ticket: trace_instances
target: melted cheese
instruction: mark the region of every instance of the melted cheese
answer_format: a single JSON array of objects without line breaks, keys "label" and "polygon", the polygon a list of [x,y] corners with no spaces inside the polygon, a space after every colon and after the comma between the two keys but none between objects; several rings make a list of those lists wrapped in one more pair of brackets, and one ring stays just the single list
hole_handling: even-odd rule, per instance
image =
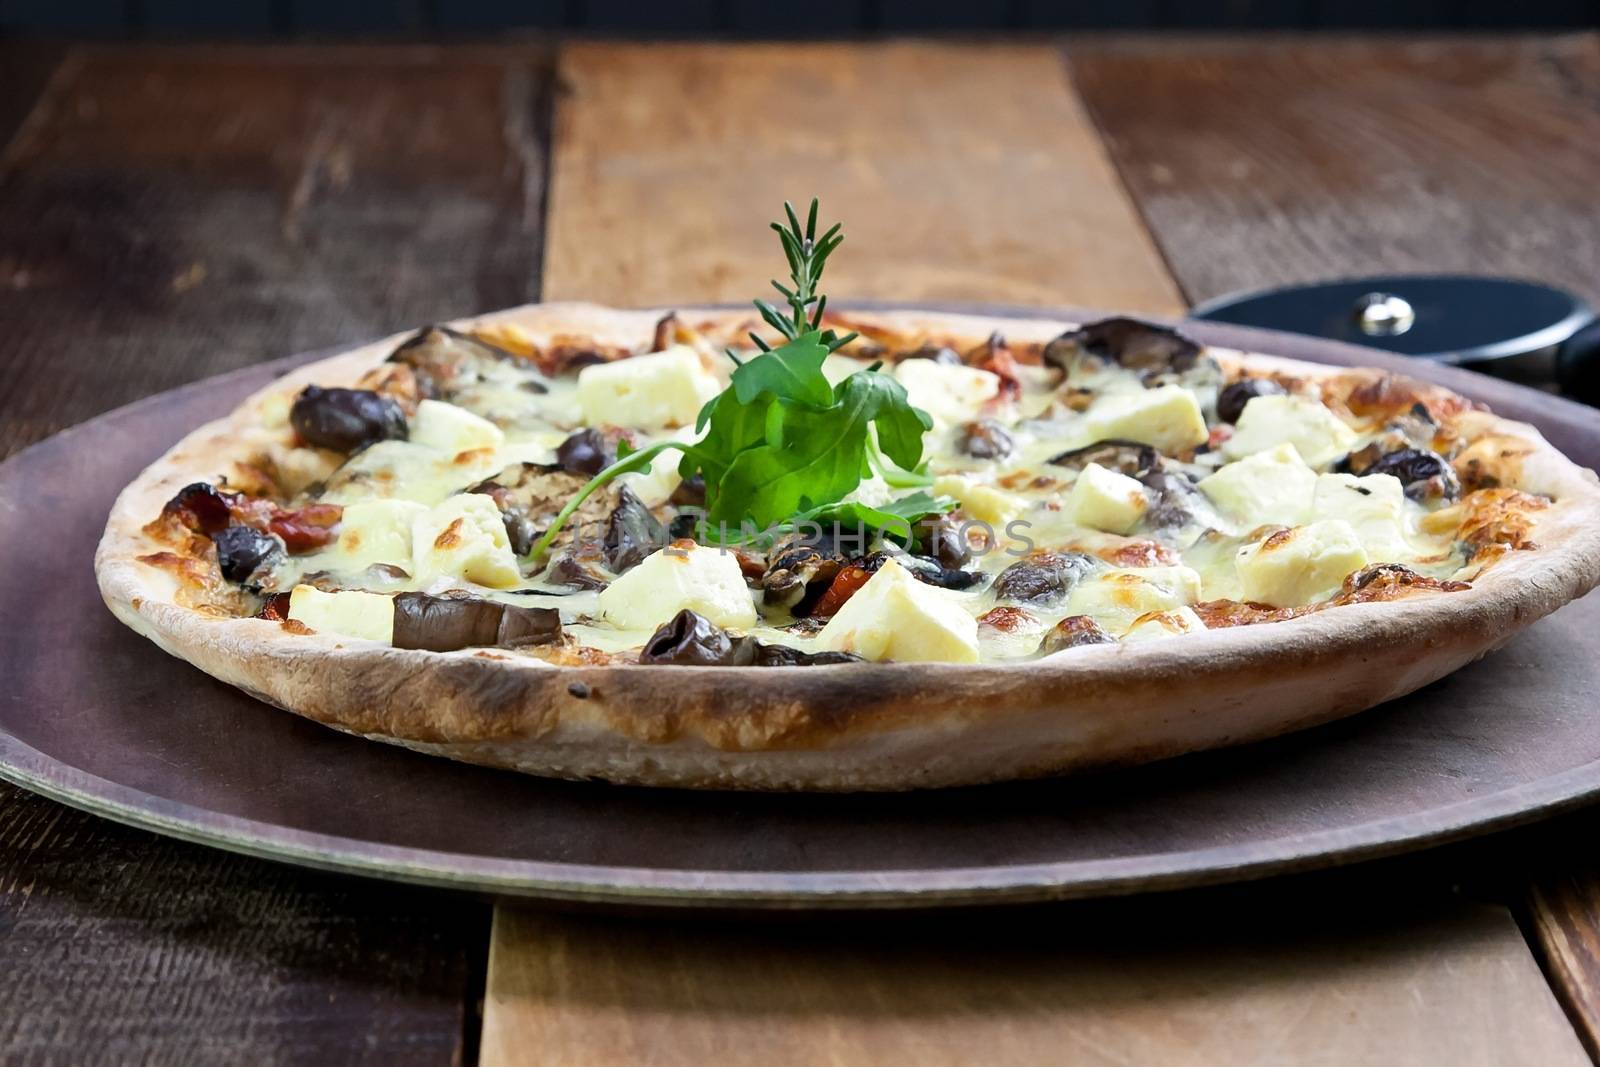
[{"label": "melted cheese", "polygon": [[[1089,361],[1066,383],[1050,367],[1019,367],[1020,395],[1002,394],[1000,378],[987,371],[921,359],[900,362],[892,372],[938,425],[925,439],[931,491],[960,501],[958,518],[972,522],[978,554],[964,566],[985,576],[960,592],[925,583],[899,562],[886,562],[817,633],[791,629],[788,614],[763,605],[732,554],[710,548],[657,552],[619,576],[604,573],[593,530],[584,565],[611,579],[600,592],[545,584],[539,571],[514,555],[493,498],[463,491],[514,463],[552,464],[557,446],[580,425],[627,427],[639,447],[670,437],[688,442],[700,407],[725,384],[730,365],[685,345],[546,379],[521,360],[494,361],[443,401],[423,400],[410,420],[410,440],[372,444],[330,471],[338,457],[305,449],[298,481],[328,486],[319,499],[346,506],[338,539],[324,550],[287,559],[275,575],[282,589],[304,577],[338,593],[297,586],[290,616],[317,630],[385,641],[383,595],[399,589],[466,592],[511,603],[557,608],[577,644],[627,656],[684,607],[761,640],[808,650],[844,650],[872,659],[957,662],[1029,659],[1048,630],[1069,615],[1087,615],[1120,641],[1163,639],[1204,629],[1191,605],[1223,597],[1296,607],[1324,598],[1366,561],[1396,561],[1444,578],[1463,565],[1446,529],[1429,533],[1426,506],[1407,498],[1395,478],[1329,473],[1331,464],[1362,441],[1359,434],[1312,398],[1254,397],[1220,449],[1203,448],[1212,435],[1203,414],[1214,401],[1215,386],[1154,385],[1111,362]],[[1102,561],[1057,601],[1023,606],[998,600],[990,583],[1006,567],[1045,551],[1089,553]],[[1061,466],[1050,462],[1064,452],[1109,439],[1142,442],[1162,452],[1160,479],[1137,480],[1103,465]],[[668,452],[650,470],[621,480],[666,520],[678,481],[678,456]],[[1013,446],[1000,459],[963,454],[961,425],[976,418],[998,420]],[[909,493],[872,475],[848,499],[882,507]],[[834,383],[870,364],[833,354],[822,369]],[[282,435],[287,402],[274,399],[261,407],[263,426]]]}]

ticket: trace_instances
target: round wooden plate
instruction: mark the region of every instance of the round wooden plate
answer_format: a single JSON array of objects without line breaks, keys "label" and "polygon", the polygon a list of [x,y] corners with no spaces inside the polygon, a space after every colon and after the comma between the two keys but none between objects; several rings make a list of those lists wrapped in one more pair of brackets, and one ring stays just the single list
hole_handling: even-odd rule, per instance
[{"label": "round wooden plate", "polygon": [[[504,894],[608,904],[795,908],[946,905],[1110,894],[1212,883],[1391,854],[1535,819],[1600,794],[1600,596],[1590,596],[1532,627],[1504,650],[1408,698],[1326,727],[1265,743],[1122,771],[1047,781],[900,795],[763,795],[661,791],[543,780],[452,763],[339,734],[257,702],[167,655],[116,622],[100,601],[89,562],[111,500],[124,484],[193,425],[222,414],[278,373],[313,354],[248,369],[134,403],[41,443],[0,466],[0,677],[0,777],[116,820],[228,849],[331,869]],[[1193,324],[1185,328],[1208,342],[1334,363],[1391,366],[1433,379],[1543,428],[1554,444],[1590,467],[1600,462],[1600,414],[1586,407],[1452,368],[1412,364],[1365,349],[1229,326]]]}]

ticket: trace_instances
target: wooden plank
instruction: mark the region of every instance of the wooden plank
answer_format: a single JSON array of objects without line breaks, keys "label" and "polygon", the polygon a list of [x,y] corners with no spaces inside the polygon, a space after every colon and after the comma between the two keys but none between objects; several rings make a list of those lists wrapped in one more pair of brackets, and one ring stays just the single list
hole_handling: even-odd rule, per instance
[{"label": "wooden plank", "polygon": [[[497,909],[487,985],[481,1062],[706,1064],[758,1057],[765,1063],[1261,1063],[1300,1060],[1327,1064],[1586,1063],[1506,908],[1458,903],[1432,882],[1404,909],[1388,885],[1358,916],[1347,894],[1280,899],[1281,889],[1246,890],[1218,909],[1207,895],[1019,913],[712,926],[680,915],[655,923],[541,915],[507,906]],[[1168,311],[1175,292],[1052,62],[1035,48],[888,45],[794,49],[577,46],[559,67],[570,92],[558,110],[545,278],[551,295],[640,303],[743,298],[773,270],[764,223],[774,198],[821,193],[830,215],[847,221],[852,238],[831,276],[830,292],[856,297],[1074,301]],[[783,117],[797,85],[808,104],[798,132]]]},{"label": "wooden plank", "polygon": [[828,217],[845,220],[850,238],[829,266],[829,291],[838,299],[966,299],[1032,304],[1080,303],[1155,312],[1176,310],[1180,300],[1065,80],[1057,54],[1041,46],[876,45],[573,46],[561,58],[546,265],[546,297],[644,305],[693,300],[743,301],[759,295],[780,264],[766,227],[785,197],[801,202],[819,194]]},{"label": "wooden plank", "polygon": [[[1526,891],[1524,922],[1559,997],[1591,1057],[1600,1063],[1600,873],[1587,864],[1563,875],[1546,874],[1535,879]],[[1571,837],[1556,855],[1572,856]],[[1585,835],[1574,840],[1591,841],[1594,828],[1592,819]]]},{"label": "wooden plank", "polygon": [[1235,290],[1368,272],[1445,270],[1518,275],[1565,285],[1600,300],[1600,240],[1596,240],[1594,182],[1600,170],[1600,37],[1585,35],[1551,38],[1408,40],[1333,38],[1083,41],[1068,48],[1073,76],[1186,295],[1197,301]]},{"label": "wooden plank", "polygon": [[234,856],[117,826],[10,787],[0,788],[0,1005],[0,1062],[11,1063],[229,1063],[449,1064],[461,1062],[477,959],[488,930],[488,907],[474,900],[341,878]]},{"label": "wooden plank", "polygon": [[0,163],[0,322],[0,454],[136,397],[266,358],[377,336],[423,321],[522,303],[538,296],[548,62],[541,47],[448,51],[430,48],[112,49],[90,52],[53,91]]},{"label": "wooden plank", "polygon": [[[133,49],[78,51],[0,162],[0,455],[117,404],[209,374],[289,352],[380,335],[421,321],[519,302],[537,296],[548,61],[541,49]],[[470,1055],[489,910],[481,904],[260,863],[137,833],[0,785],[0,1062],[460,1062]]]},{"label": "wooden plank", "polygon": [[0,40],[0,153],[4,150],[25,120],[33,111],[48,82],[60,67],[67,54],[67,48],[61,44],[33,41]]},{"label": "wooden plank", "polygon": [[770,1067],[794,1064],[871,1065],[1194,1064],[1484,1065],[1579,1066],[1589,1063],[1504,908],[1434,900],[1427,907],[1398,907],[1385,900],[1365,912],[1342,900],[1319,900],[1314,922],[1302,910],[1256,893],[1213,898],[1164,898],[1142,906],[1064,907],[1015,915],[708,925],[677,920],[669,925],[546,916],[502,907],[496,912],[481,1059],[486,1067],[512,1063],[701,1065],[757,1058]]}]

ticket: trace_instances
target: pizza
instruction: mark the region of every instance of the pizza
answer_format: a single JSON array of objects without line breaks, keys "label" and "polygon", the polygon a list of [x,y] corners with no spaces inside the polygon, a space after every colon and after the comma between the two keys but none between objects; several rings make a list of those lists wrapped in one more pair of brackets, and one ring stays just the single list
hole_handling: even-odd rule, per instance
[{"label": "pizza", "polygon": [[[300,367],[178,443],[118,497],[96,556],[97,579],[111,611],[164,649],[263,700],[343,731],[461,760],[544,775],[652,785],[808,790],[905,789],[1002,780],[1141,761],[1270,736],[1343,716],[1412,691],[1479,657],[1600,581],[1600,483],[1537,434],[1445,389],[1382,371],[1339,368],[1205,346],[1171,326],[1122,317],[1082,323],[895,311],[830,313],[798,274],[793,313],[541,304],[418,330]],[[821,244],[792,219],[802,257]]]}]

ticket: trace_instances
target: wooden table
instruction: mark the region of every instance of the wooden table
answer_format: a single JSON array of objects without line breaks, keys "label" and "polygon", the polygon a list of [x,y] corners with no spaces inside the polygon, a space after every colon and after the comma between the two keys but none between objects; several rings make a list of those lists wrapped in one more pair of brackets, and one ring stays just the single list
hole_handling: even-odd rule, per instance
[{"label": "wooden table", "polygon": [[[829,277],[840,297],[1071,303],[1162,313],[1237,288],[1376,269],[1460,269],[1535,276],[1600,298],[1600,38],[1091,40],[979,44],[645,45],[533,42],[465,47],[0,47],[0,334],[0,455],[136,397],[259,360],[544,297],[636,303],[748,299],[775,269],[766,223],[780,199],[819,196],[852,235]],[[548,914],[248,860],[135,832],[0,786],[0,1059],[10,1062],[198,1061],[654,1063],[1035,1063],[1580,1064],[1600,1049],[1600,887],[1590,847],[1600,820],[1586,815],[1409,860],[1220,891],[1004,913],[774,923],[628,920]]]}]

